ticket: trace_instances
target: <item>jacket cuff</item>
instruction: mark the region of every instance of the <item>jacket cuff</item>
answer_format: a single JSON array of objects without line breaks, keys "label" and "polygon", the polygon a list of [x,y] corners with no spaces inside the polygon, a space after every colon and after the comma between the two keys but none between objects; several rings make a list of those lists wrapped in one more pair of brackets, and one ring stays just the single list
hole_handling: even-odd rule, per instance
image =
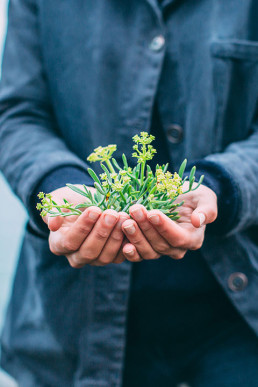
[{"label": "jacket cuff", "polygon": [[230,174],[219,165],[213,162],[204,160],[200,160],[187,166],[185,173],[189,175],[192,166],[196,165],[196,181],[198,181],[202,174],[205,177],[202,184],[213,190],[217,196],[218,212],[218,216],[215,221],[207,226],[207,233],[211,233],[218,236],[227,235],[233,229],[238,221],[239,216],[240,202],[239,192]]},{"label": "jacket cuff", "polygon": [[48,229],[45,223],[43,222],[39,212],[36,208],[36,206],[39,201],[37,196],[39,192],[49,193],[61,187],[65,187],[67,183],[74,184],[84,184],[88,186],[94,186],[94,182],[90,176],[86,171],[76,167],[72,166],[64,166],[55,169],[43,178],[36,187],[30,197],[29,202],[28,210],[30,215],[30,224],[33,229],[41,234],[41,233],[48,234]]}]

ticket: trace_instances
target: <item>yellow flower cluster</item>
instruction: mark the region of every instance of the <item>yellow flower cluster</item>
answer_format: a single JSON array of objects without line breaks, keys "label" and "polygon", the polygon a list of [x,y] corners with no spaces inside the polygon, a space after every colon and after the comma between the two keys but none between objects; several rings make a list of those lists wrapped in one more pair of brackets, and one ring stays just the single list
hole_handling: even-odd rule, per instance
[{"label": "yellow flower cluster", "polygon": [[100,146],[94,149],[94,152],[89,155],[87,159],[88,161],[93,162],[99,161],[101,162],[108,161],[112,156],[112,154],[116,151],[117,147],[115,144],[111,144],[105,147]]},{"label": "yellow flower cluster", "polygon": [[147,132],[143,132],[145,131],[141,132],[140,131],[140,136],[138,135],[133,136],[133,141],[137,144],[144,144],[146,145],[151,143],[155,138],[155,136],[147,134],[149,133]]},{"label": "yellow flower cluster", "polygon": [[[111,185],[111,188],[114,190],[121,191],[127,183],[131,180],[129,176],[127,175],[127,171],[123,170],[120,170],[119,173],[111,173],[110,176],[111,177],[113,181]],[[101,180],[103,180],[102,183],[102,187],[104,188],[108,187],[108,177],[106,173],[102,173],[100,176]]]},{"label": "yellow flower cluster", "polygon": [[172,174],[169,172],[165,172],[165,174],[161,168],[157,168],[156,172],[157,186],[157,191],[166,193],[167,191],[168,198],[173,199],[179,195],[183,193],[182,186],[182,180],[178,174],[176,173]]}]

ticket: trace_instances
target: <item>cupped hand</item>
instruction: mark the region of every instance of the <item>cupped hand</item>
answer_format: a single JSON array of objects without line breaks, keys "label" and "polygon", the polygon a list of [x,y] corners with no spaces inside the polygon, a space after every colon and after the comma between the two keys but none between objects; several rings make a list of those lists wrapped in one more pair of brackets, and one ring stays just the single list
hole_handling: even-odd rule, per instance
[{"label": "cupped hand", "polygon": [[[50,251],[56,255],[62,255],[66,256],[71,266],[75,268],[80,268],[87,264],[98,266],[103,266],[112,263],[120,263],[125,259],[121,255],[121,248],[124,238],[124,234],[121,227],[124,221],[128,219],[129,215],[123,212],[119,213],[113,210],[106,210],[103,212],[97,207],[93,206],[84,210],[80,216],[54,217],[47,216],[43,219],[48,225],[50,231],[49,240]],[[67,187],[63,187],[52,192],[51,195],[54,201],[59,204],[63,203],[63,198],[65,198],[71,203],[75,205],[82,203],[82,196],[73,191]],[[88,187],[94,193],[94,188]],[[79,184],[78,187],[82,188]]]},{"label": "cupped hand", "polygon": [[[123,252],[127,259],[134,262],[140,261],[143,259],[156,259],[163,255],[167,255],[175,259],[182,259],[188,250],[197,250],[202,246],[205,232],[206,224],[213,222],[217,216],[217,196],[212,190],[202,184],[197,190],[181,195],[178,201],[184,201],[184,204],[178,208],[180,219],[174,222],[158,210],[147,211],[142,205],[135,205],[130,208],[130,214],[132,219],[127,220],[123,223],[122,228],[129,242],[124,245]],[[184,193],[188,188],[188,183],[185,183],[183,187]]]}]

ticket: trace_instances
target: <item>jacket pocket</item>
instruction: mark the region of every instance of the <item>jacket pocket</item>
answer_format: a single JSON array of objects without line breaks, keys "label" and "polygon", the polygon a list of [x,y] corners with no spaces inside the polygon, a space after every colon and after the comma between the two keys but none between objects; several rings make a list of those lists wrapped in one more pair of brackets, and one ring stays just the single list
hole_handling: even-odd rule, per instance
[{"label": "jacket pocket", "polygon": [[242,40],[235,40],[219,40],[211,42],[211,47],[214,99],[215,108],[214,151],[221,151],[231,142],[244,140],[251,133],[253,120],[257,110],[258,92],[258,42]]}]

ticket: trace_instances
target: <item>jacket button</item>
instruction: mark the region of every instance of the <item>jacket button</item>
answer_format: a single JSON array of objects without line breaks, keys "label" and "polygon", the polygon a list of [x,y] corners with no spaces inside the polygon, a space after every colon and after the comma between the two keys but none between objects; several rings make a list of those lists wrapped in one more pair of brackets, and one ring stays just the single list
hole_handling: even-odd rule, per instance
[{"label": "jacket button", "polygon": [[245,289],[248,283],[248,279],[246,275],[245,274],[240,272],[236,272],[231,274],[228,279],[228,285],[231,290],[235,292],[241,291]]},{"label": "jacket button", "polygon": [[180,125],[176,124],[173,124],[169,126],[167,130],[167,137],[170,143],[175,144],[177,144],[181,142],[183,138],[183,129]]},{"label": "jacket button", "polygon": [[153,51],[159,51],[164,47],[165,43],[165,39],[163,35],[159,35],[155,37],[154,37],[150,44],[150,49]]}]

